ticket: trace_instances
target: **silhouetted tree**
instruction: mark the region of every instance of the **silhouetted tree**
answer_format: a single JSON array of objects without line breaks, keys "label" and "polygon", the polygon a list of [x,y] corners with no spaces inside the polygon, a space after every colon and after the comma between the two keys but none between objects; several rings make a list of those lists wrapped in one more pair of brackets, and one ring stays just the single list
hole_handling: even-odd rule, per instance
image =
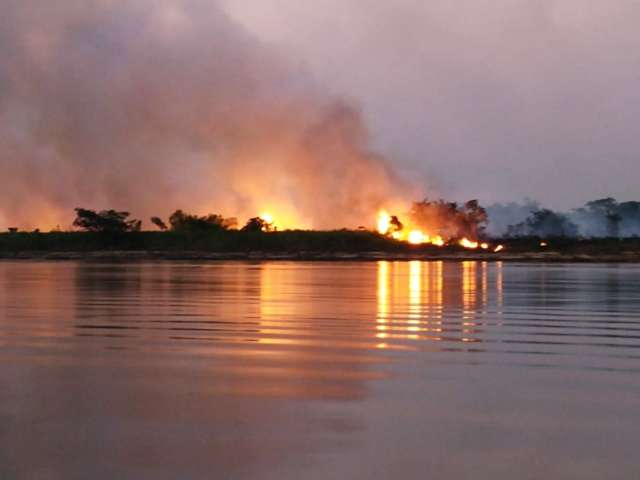
[{"label": "silhouetted tree", "polygon": [[168,226],[166,224],[161,218],[157,217],[151,217],[150,221],[158,228],[163,231],[164,231],[168,230]]},{"label": "silhouetted tree", "polygon": [[541,209],[533,212],[525,221],[515,225],[510,226],[507,231],[507,236],[514,237],[525,236],[552,237],[576,237],[578,234],[578,227],[564,215],[560,214],[548,209]]},{"label": "silhouetted tree", "polygon": [[424,200],[413,204],[410,214],[412,221],[421,228],[433,235],[437,234],[445,238],[459,238],[463,237],[478,238],[484,235],[488,219],[485,209],[479,205],[478,200],[470,200],[460,207],[456,202],[447,202],[443,200],[434,201]]},{"label": "silhouetted tree", "polygon": [[236,226],[238,221],[234,218],[226,218],[220,215],[212,214],[201,216],[186,213],[181,210],[178,210],[170,216],[169,221],[172,230],[180,232],[193,232],[214,231],[227,230]]},{"label": "silhouetted tree", "polygon": [[480,206],[478,200],[470,200],[465,203],[459,214],[461,225],[466,232],[462,236],[473,238],[479,238],[484,236],[488,220],[488,216],[486,210]]},{"label": "silhouetted tree", "polygon": [[76,216],[72,226],[88,231],[95,232],[127,232],[140,231],[142,223],[140,220],[126,220],[130,216],[129,212],[112,210],[105,210],[98,212],[91,210],[80,208],[75,208]]},{"label": "silhouetted tree", "polygon": [[258,217],[253,217],[248,220],[246,224],[242,227],[242,231],[255,232],[264,232],[275,231],[272,223],[268,222],[262,218]]},{"label": "silhouetted tree", "polygon": [[640,235],[640,202],[634,201],[630,201],[628,202],[623,202],[618,205],[617,213],[621,216],[620,228],[620,234],[625,237],[638,236]]},{"label": "silhouetted tree", "polygon": [[509,226],[524,222],[532,212],[540,209],[539,202],[526,198],[521,202],[495,203],[485,208],[488,217],[487,230],[488,234],[494,237],[499,237],[505,235]]}]

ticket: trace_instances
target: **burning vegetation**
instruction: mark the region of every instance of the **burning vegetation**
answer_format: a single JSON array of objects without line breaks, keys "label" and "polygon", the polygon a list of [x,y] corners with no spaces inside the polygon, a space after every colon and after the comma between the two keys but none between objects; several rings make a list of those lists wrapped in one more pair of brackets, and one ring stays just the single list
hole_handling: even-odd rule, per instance
[{"label": "burning vegetation", "polygon": [[405,219],[401,220],[398,216],[389,214],[386,210],[381,210],[378,215],[377,230],[379,234],[390,237],[395,240],[415,245],[431,245],[440,247],[455,245],[468,249],[492,250],[497,253],[505,248],[501,245],[491,246],[485,239],[485,233],[488,217],[484,208],[480,206],[477,200],[471,200],[460,206],[455,202],[447,202],[443,200],[433,201],[426,199],[420,202],[414,202]]}]

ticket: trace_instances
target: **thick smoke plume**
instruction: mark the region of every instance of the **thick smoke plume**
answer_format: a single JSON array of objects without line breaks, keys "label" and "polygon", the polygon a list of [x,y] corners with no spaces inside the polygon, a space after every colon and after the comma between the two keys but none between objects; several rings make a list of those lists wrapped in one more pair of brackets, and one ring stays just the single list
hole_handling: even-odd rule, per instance
[{"label": "thick smoke plume", "polygon": [[3,184],[0,196],[0,226],[40,227],[69,226],[75,207],[124,209],[141,218],[168,214],[179,207],[197,213],[214,212],[248,218],[268,209],[291,226],[323,228],[359,225],[374,220],[376,209],[400,192],[408,196],[407,187],[394,179],[382,159],[369,151],[367,133],[358,112],[343,102],[324,95],[299,73],[293,73],[276,52],[258,42],[237,25],[211,0],[129,0],[125,2],[98,0],[44,2],[40,0],[6,0],[0,16],[0,162]]}]

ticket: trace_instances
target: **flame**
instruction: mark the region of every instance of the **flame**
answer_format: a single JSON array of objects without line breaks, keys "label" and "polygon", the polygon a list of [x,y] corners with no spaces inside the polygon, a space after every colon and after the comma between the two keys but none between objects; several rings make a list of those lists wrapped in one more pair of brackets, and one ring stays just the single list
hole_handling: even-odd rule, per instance
[{"label": "flame", "polygon": [[441,247],[445,245],[445,242],[443,238],[439,235],[438,235],[433,238],[432,238],[430,243],[433,245]]},{"label": "flame", "polygon": [[466,238],[462,238],[459,242],[459,245],[465,248],[472,249],[476,249],[479,247],[479,243],[476,241],[472,241]]},{"label": "flame", "polygon": [[429,241],[429,236],[422,233],[424,232],[417,230],[413,230],[408,233],[407,241],[412,244],[417,245],[430,242]]},{"label": "flame", "polygon": [[548,243],[544,241],[543,241],[541,242],[540,243],[540,247],[547,247],[548,245]]},{"label": "flame", "polygon": [[[390,228],[391,220],[391,216],[385,210],[381,210],[378,215],[377,230],[379,234],[385,235],[389,232]],[[398,232],[393,232],[396,233]]]},{"label": "flame", "polygon": [[[378,214],[377,223],[377,232],[382,235],[386,235],[394,240],[406,242],[413,245],[423,245],[428,244],[440,247],[447,245],[447,241],[440,235],[431,235],[402,220],[403,225],[409,224],[409,228],[403,228],[399,231],[392,222],[394,217],[389,214],[387,210],[380,210]],[[504,249],[504,245],[499,245],[494,248],[487,242],[480,243],[479,241],[466,238],[462,238],[457,242],[460,247],[474,250],[480,248],[484,250],[488,250],[493,249],[493,252],[499,252]]]},{"label": "flame", "polygon": [[267,223],[272,224],[274,223],[274,219],[272,215],[270,213],[266,212],[264,213],[263,213],[258,217]]},{"label": "flame", "polygon": [[266,232],[268,231],[277,230],[277,226],[274,219],[273,215],[267,212],[265,212],[261,214],[260,213],[259,218],[265,222],[265,224],[262,229],[262,230]]}]

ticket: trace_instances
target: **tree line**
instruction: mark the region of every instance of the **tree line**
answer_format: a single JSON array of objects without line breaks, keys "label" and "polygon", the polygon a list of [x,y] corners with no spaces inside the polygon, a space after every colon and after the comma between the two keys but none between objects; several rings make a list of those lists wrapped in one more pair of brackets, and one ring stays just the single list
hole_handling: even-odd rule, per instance
[{"label": "tree line", "polygon": [[489,231],[491,235],[517,238],[529,236],[544,237],[597,238],[601,237],[616,238],[626,238],[640,236],[640,202],[635,201],[619,202],[615,198],[608,197],[587,202],[584,206],[573,209],[568,212],[560,212],[545,208],[541,208],[537,202],[527,200],[523,203],[495,204],[486,208],[490,220]]},{"label": "tree line", "polygon": [[[136,232],[141,230],[142,220],[129,219],[130,213],[126,211],[107,210],[97,211],[81,208],[75,208],[76,216],[72,226],[85,231],[115,233]],[[189,233],[220,231],[236,228],[238,223],[236,218],[223,216],[218,214],[211,214],[200,216],[176,210],[169,218],[167,223],[159,217],[151,217],[150,222],[162,231],[169,231]],[[276,228],[264,219],[255,217],[248,220],[240,230],[245,231],[272,231]]]},{"label": "tree line", "polygon": [[[608,197],[588,202],[583,206],[567,212],[560,212],[541,207],[537,202],[526,200],[522,203],[494,204],[484,208],[476,199],[461,203],[426,199],[412,204],[409,215],[412,224],[434,235],[439,235],[446,239],[467,237],[476,239],[506,237],[510,238],[529,237],[550,237],[587,238],[602,237],[619,238],[640,236],[640,202],[633,201],[619,202],[613,198]],[[238,229],[238,222],[236,218],[216,214],[198,215],[176,210],[166,221],[159,217],[153,217],[149,220],[158,230],[188,233],[202,233]],[[130,212],[110,209],[98,211],[76,207],[73,227],[88,232],[136,232],[141,230],[142,221],[130,218]],[[276,230],[274,225],[259,217],[253,217],[241,226],[238,230],[252,232],[267,232]],[[398,217],[393,217],[393,229],[400,230],[404,227]]]}]

